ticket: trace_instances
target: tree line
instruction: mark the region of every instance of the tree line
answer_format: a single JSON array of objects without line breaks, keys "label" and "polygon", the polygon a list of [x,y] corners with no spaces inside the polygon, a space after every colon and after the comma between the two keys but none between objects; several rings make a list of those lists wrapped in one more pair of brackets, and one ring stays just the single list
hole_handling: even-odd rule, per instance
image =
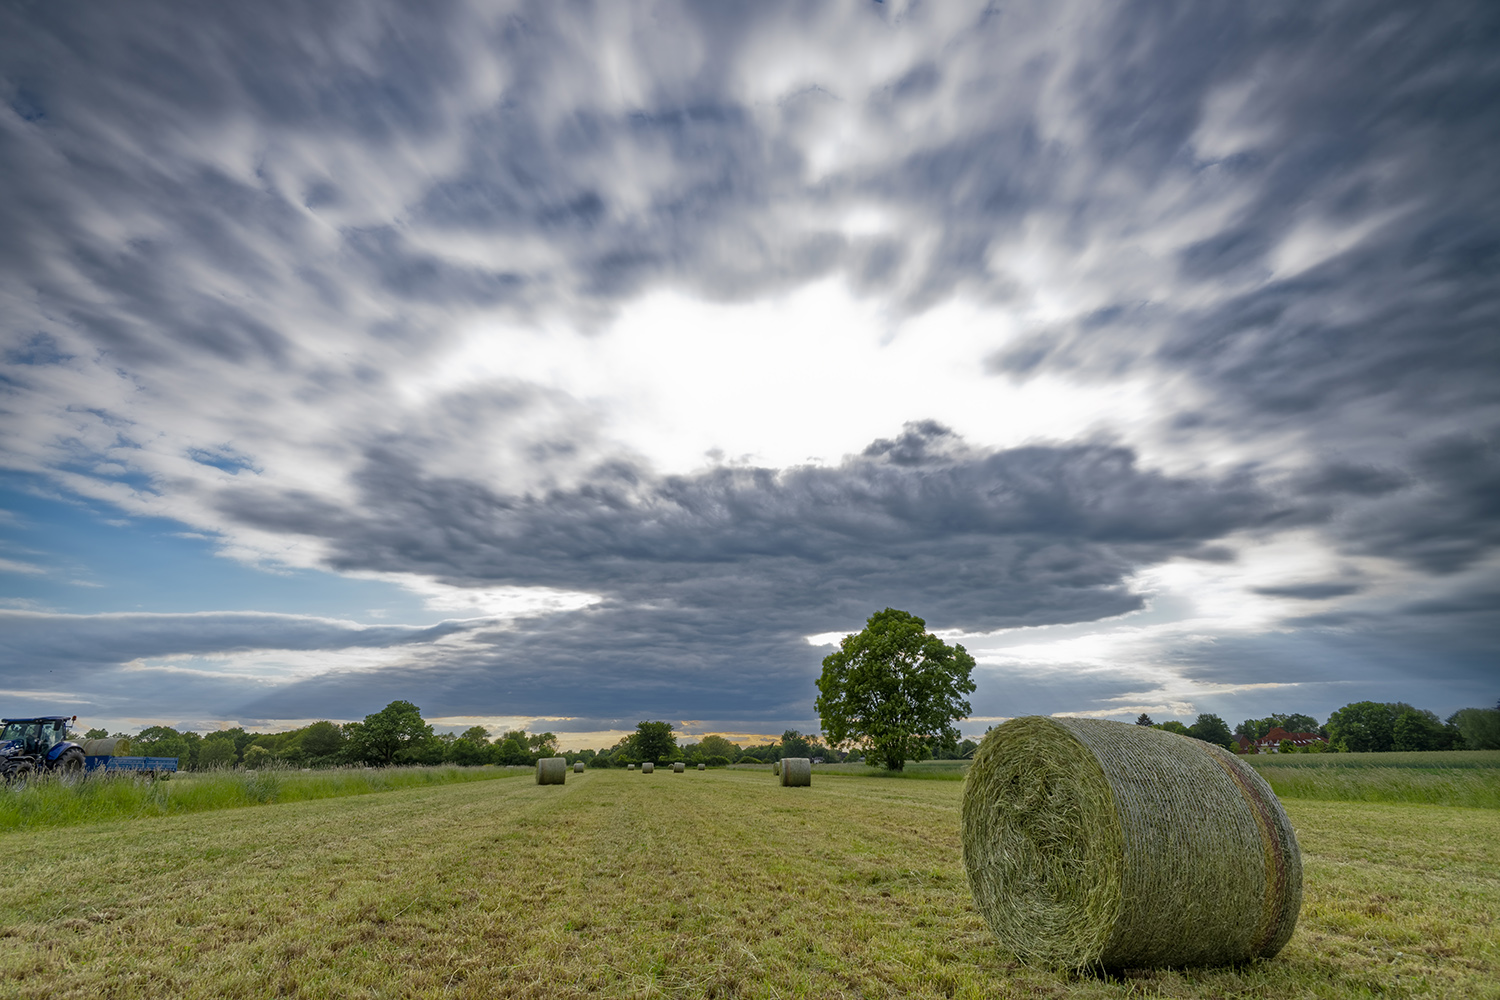
[{"label": "tree line", "polygon": [[178,758],[182,767],[196,769],[237,766],[258,767],[270,764],[303,767],[323,767],[361,764],[374,766],[456,764],[461,766],[534,764],[541,757],[559,756],[556,734],[507,731],[492,739],[486,728],[475,726],[461,733],[437,733],[414,703],[399,699],[358,722],[340,723],[324,720],[296,729],[275,733],[251,733],[239,727],[202,734],[156,725],[134,734],[89,730],[82,738],[126,737],[132,754]]},{"label": "tree line", "polygon": [[[155,725],[133,734],[91,729],[80,738],[127,737],[132,754],[178,758],[183,769],[242,766],[253,769],[272,764],[301,767],[420,765],[451,764],[462,766],[530,766],[543,757],[564,757],[570,765],[580,760],[590,767],[620,767],[647,762],[666,764],[679,760],[691,765],[724,766],[734,763],[769,763],[789,756],[843,760],[848,756],[822,744],[819,736],[786,729],[779,741],[744,747],[716,734],[681,743],[672,725],[664,721],[641,721],[635,730],[607,749],[561,750],[554,732],[506,731],[493,738],[487,729],[476,725],[461,733],[437,733],[414,703],[399,699],[360,721],[341,724],[326,720],[283,732],[256,734],[239,727],[202,734]],[[961,745],[938,752],[973,752],[972,740]]]},{"label": "tree line", "polygon": [[1146,713],[1139,716],[1137,724],[1197,738],[1238,752],[1241,748],[1237,736],[1249,741],[1248,752],[1257,754],[1256,743],[1278,727],[1289,733],[1315,733],[1328,741],[1307,747],[1297,747],[1283,740],[1278,752],[1364,752],[1435,751],[1500,749],[1500,703],[1494,708],[1465,708],[1443,720],[1431,711],[1400,702],[1359,701],[1335,710],[1322,725],[1314,717],[1300,713],[1276,713],[1260,719],[1244,719],[1232,732],[1225,721],[1212,713],[1199,714],[1191,726],[1175,720],[1155,724]]}]

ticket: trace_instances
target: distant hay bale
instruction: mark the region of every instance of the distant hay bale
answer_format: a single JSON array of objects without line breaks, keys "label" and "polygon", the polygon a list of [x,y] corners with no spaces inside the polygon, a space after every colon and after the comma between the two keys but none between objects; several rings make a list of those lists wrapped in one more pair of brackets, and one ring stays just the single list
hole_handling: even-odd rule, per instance
[{"label": "distant hay bale", "polygon": [[773,775],[777,776],[781,776],[781,760],[773,761]]},{"label": "distant hay bale", "polygon": [[1024,960],[1065,968],[1122,968],[1229,964],[1276,955],[1292,934],[1300,908],[1302,871],[1294,830],[1270,787],[1256,772],[1217,746],[1151,728],[1101,720],[1031,716],[1007,721],[985,737],[965,780],[961,828],[964,861],[976,905],[1002,944]]},{"label": "distant hay bale", "polygon": [[130,751],[130,739],[122,737],[88,739],[81,742],[80,746],[86,756],[128,756]]},{"label": "distant hay bale", "polygon": [[574,773],[583,773],[585,769],[585,765],[583,761],[574,762],[573,769]]},{"label": "distant hay bale", "polygon": [[701,762],[697,764],[697,770],[702,771],[706,769],[706,764]]},{"label": "distant hay bale", "polygon": [[627,770],[635,770],[635,764],[632,763],[627,765]]},{"label": "distant hay bale", "polygon": [[685,769],[685,766],[683,762],[677,761],[679,762],[673,762],[672,767],[673,773],[684,773]]},{"label": "distant hay bale", "polygon": [[781,762],[780,774],[782,786],[811,786],[812,767],[810,758],[783,758]]},{"label": "distant hay bale", "polygon": [[536,783],[540,785],[565,784],[567,767],[565,757],[553,757],[539,759],[536,766]]},{"label": "distant hay bale", "polygon": [[653,773],[654,769],[654,765],[653,762],[646,762],[641,765],[641,769],[643,773]]}]

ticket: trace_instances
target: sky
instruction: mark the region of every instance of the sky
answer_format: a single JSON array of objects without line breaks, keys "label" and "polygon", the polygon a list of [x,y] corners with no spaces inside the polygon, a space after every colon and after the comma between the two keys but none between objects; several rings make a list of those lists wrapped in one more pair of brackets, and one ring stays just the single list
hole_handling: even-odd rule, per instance
[{"label": "sky", "polygon": [[1016,714],[1239,719],[1398,699],[1444,715],[1500,698],[1500,9],[1486,2],[773,3],[337,2],[218,5],[60,0],[0,7],[0,696],[6,715],[77,713],[81,726],[285,729],[318,719],[353,720],[406,698],[441,728],[552,730],[569,746],[607,745],[645,718],[739,738],[820,729],[814,702],[821,659],[880,608],[902,608],[977,658],[968,736]]}]

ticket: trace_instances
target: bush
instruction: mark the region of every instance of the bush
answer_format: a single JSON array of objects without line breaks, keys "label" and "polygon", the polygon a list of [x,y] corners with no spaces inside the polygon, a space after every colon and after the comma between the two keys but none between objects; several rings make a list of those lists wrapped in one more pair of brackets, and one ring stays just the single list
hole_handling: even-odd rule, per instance
[{"label": "bush", "polygon": [[729,765],[730,761],[726,756],[714,755],[706,758],[702,761],[709,767],[725,767]]}]

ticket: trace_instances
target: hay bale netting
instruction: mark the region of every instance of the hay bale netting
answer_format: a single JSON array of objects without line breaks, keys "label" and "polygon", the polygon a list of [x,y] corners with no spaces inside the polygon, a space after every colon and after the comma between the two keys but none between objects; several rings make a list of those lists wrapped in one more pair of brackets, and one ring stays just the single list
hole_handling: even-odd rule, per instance
[{"label": "hay bale netting", "polygon": [[706,764],[701,762],[697,764],[697,770],[702,771],[706,769]]},{"label": "hay bale netting", "polygon": [[782,786],[810,786],[811,782],[812,768],[811,760],[807,758],[783,758],[780,763],[780,782]]},{"label": "hay bale netting", "polygon": [[585,769],[585,765],[583,761],[574,762],[573,769],[574,773],[583,773]]},{"label": "hay bale netting", "polygon": [[646,762],[641,765],[642,772],[649,774],[654,772],[654,762]]},{"label": "hay bale netting", "polygon": [[1102,720],[1031,716],[1007,721],[985,737],[965,780],[961,827],[964,862],[977,907],[1003,945],[1025,960],[1074,969],[1227,964],[1276,955],[1292,934],[1300,908],[1302,874],[1298,845],[1285,812],[1264,779],[1225,750],[1197,740],[1145,727]]},{"label": "hay bale netting", "polygon": [[540,758],[536,766],[536,781],[537,785],[565,784],[567,768],[566,760],[562,757]]},{"label": "hay bale netting", "polygon": [[122,737],[88,739],[81,742],[80,746],[86,756],[128,756],[130,752],[130,739]]},{"label": "hay bale netting", "polygon": [[684,773],[685,769],[685,763],[680,761],[678,762],[673,762],[672,767],[673,773]]}]

